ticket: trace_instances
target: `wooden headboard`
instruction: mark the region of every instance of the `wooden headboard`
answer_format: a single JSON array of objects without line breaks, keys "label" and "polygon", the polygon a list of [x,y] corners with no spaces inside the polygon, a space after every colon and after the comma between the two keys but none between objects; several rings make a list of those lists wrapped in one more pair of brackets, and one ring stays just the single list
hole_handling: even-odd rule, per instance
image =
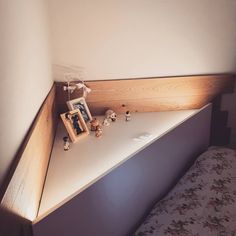
[{"label": "wooden headboard", "polygon": [[[222,93],[233,92],[233,87],[235,75],[231,74],[217,74],[215,75],[204,75],[172,77],[150,78],[128,79],[100,81],[87,81],[86,83],[92,90],[87,99],[88,104],[93,115],[104,114],[105,110],[109,108],[113,109],[118,113],[123,113],[128,110],[132,112],[140,112],[159,111],[176,110],[200,108],[213,100],[218,95]],[[62,86],[66,84],[62,82],[56,82],[57,92],[57,100],[59,104],[59,109],[62,113],[67,109],[65,105],[67,94],[63,91]],[[72,95],[72,99],[82,95],[76,90]]]}]

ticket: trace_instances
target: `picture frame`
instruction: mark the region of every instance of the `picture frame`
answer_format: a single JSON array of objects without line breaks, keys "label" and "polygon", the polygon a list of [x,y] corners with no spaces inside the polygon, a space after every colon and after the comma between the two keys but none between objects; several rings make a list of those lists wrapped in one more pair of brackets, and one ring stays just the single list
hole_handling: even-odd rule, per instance
[{"label": "picture frame", "polygon": [[79,109],[82,115],[84,120],[86,123],[91,121],[92,119],[92,117],[86,102],[84,98],[82,97],[80,98],[74,99],[67,102],[68,109],[71,111],[74,110]]},{"label": "picture frame", "polygon": [[75,109],[77,110],[69,111],[60,115],[66,129],[72,142],[74,143],[78,141],[80,139],[88,135],[89,134],[89,130],[87,126],[79,109]]}]

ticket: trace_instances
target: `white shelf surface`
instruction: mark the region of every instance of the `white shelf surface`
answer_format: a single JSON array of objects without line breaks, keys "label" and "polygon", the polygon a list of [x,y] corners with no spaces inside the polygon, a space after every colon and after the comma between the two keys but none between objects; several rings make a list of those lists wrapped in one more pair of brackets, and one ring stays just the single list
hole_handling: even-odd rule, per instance
[{"label": "white shelf surface", "polygon": [[[94,132],[90,132],[90,135],[79,141],[78,143],[72,144],[69,151],[64,151],[62,138],[66,135],[66,131],[61,121],[58,126],[55,140],[47,175],[40,206],[38,217],[35,222],[36,222],[57,208],[88,187],[141,150],[195,114],[199,112],[199,108],[194,110],[188,110],[161,112],[139,113],[132,114],[131,121],[127,122],[125,120],[124,115],[119,115],[118,120],[107,127],[103,127],[103,136],[99,138],[94,137]],[[141,141],[133,140],[144,133],[149,133],[153,136]],[[99,121],[104,117],[98,117]]]}]

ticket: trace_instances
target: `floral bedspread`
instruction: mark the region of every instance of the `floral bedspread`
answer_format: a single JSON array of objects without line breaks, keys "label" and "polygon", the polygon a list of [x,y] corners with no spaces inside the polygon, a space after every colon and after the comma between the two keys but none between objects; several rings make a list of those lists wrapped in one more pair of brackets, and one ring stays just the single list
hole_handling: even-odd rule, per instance
[{"label": "floral bedspread", "polygon": [[209,149],[198,158],[189,170],[167,196],[156,204],[144,222],[133,236],[221,236],[236,236],[236,151],[230,149],[213,147]]}]

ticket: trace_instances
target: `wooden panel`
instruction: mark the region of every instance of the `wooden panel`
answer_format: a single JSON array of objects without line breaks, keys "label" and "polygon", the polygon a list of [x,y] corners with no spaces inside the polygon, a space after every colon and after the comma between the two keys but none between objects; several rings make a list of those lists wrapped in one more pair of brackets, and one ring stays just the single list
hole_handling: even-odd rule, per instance
[{"label": "wooden panel", "polygon": [[23,144],[18,157],[19,161],[1,202],[1,206],[10,212],[32,221],[36,217],[42,192],[51,151],[55,134],[56,122],[57,122],[55,100],[55,87],[54,85],[42,106]]},{"label": "wooden panel", "polygon": [[119,112],[120,113],[126,113],[124,112],[128,110],[131,112],[139,112],[162,111],[166,111],[186,109],[196,109],[201,107],[207,104],[213,97],[213,95],[205,95],[204,97],[200,96],[172,97],[164,97],[160,99],[159,100],[154,98],[152,99],[146,99],[138,100],[132,99],[128,100],[106,101],[102,102],[103,105],[102,108],[100,106],[101,102],[88,102],[89,106],[89,107],[93,113],[94,114],[104,114],[107,109],[109,108]]},{"label": "wooden panel", "polygon": [[[86,83],[93,91],[88,95],[87,100],[88,104],[93,115],[103,114],[107,108],[112,108],[118,113],[122,113],[129,109],[132,112],[162,111],[167,110],[174,110],[198,108],[208,103],[217,95],[223,92],[232,92],[235,74],[219,74],[215,75],[184,76],[180,77],[150,78],[101,81],[87,81]],[[64,83],[60,82],[57,85],[57,92],[58,96],[57,98],[60,108],[60,112],[64,112],[66,109],[65,102],[67,98],[65,93],[62,88]],[[82,95],[76,90],[72,95],[72,99]]]},{"label": "wooden panel", "polygon": [[231,129],[232,128],[227,127],[228,123],[228,111],[221,111],[221,95],[218,95],[213,101],[213,108],[211,124],[211,145],[222,146],[224,146],[230,143]]}]

